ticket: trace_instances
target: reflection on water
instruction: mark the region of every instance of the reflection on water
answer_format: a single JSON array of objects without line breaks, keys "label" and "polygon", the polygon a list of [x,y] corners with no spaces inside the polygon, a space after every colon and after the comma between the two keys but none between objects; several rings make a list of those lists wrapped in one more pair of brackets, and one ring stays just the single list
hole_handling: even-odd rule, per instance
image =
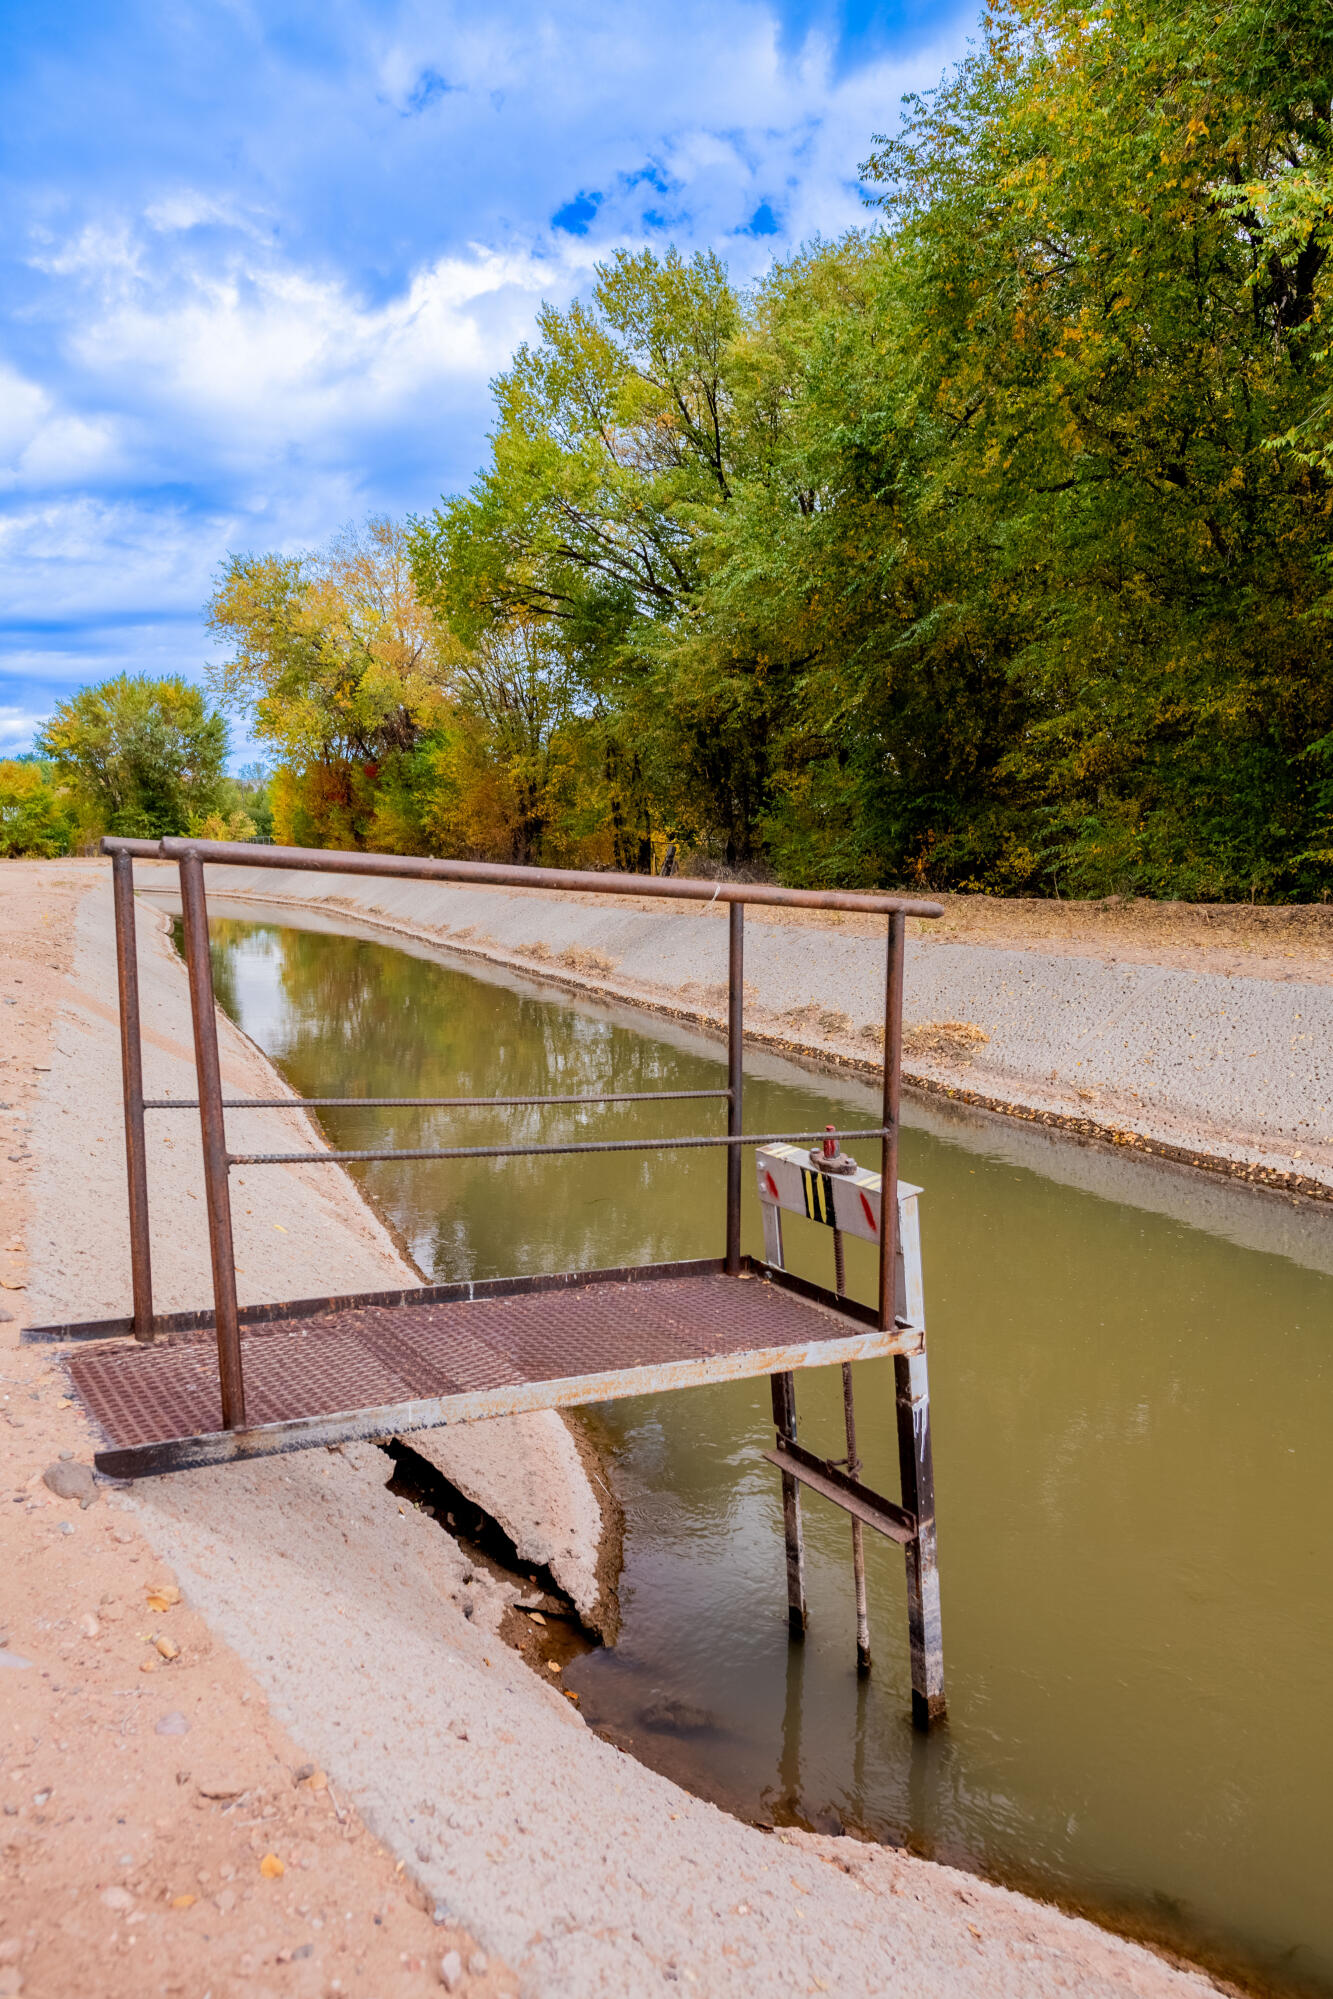
[{"label": "reflection on water", "polygon": [[[1333,1642],[1333,1290],[1330,1217],[996,1127],[920,1115],[903,1140],[903,1174],[922,1185],[950,1725],[925,1741],[910,1730],[901,1553],[867,1534],[875,1676],[857,1683],[847,1521],[814,1499],[805,1505],[812,1627],[803,1648],[787,1643],[778,1480],[759,1453],[771,1440],[767,1384],[744,1383],[601,1407],[594,1415],[628,1516],[620,1642],[571,1671],[589,1719],[655,1765],[743,1815],[866,1831],[1098,1909],[1289,1987],[1333,1988],[1333,1714],[1329,1664]],[[302,1094],[431,1094],[711,1087],[722,1081],[720,1050],[689,1034],[361,938],[223,920],[214,924],[219,994]],[[719,1254],[723,1230],[721,1153],[361,1166],[355,1170],[429,1273],[441,1279]],[[720,1129],[721,1106],[673,1104],[586,1111],[326,1113],[334,1143],[396,1145]],[[747,1122],[772,1130],[877,1118],[870,1089],[760,1057],[747,1070]],[[890,1367],[859,1369],[858,1418],[868,1481],[895,1493]],[[800,1378],[801,1429],[815,1447],[838,1452],[839,1388],[833,1372]],[[827,1282],[828,1237],[790,1223],[790,1260]],[[869,1246],[853,1244],[848,1280],[870,1296]],[[762,1247],[751,1206],[745,1247]]]}]

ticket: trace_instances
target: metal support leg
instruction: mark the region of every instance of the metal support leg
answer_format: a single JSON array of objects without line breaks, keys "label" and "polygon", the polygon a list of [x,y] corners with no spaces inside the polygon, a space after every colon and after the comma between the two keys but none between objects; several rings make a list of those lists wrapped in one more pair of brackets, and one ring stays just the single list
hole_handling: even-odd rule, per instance
[{"label": "metal support leg", "polygon": [[134,1329],[137,1341],[150,1342],[154,1333],[142,1057],[132,856],[118,853],[113,856],[112,873],[118,983]]},{"label": "metal support leg", "polygon": [[[871,1662],[863,1532],[862,1522],[853,1515],[851,1525],[856,1614],[857,1671],[864,1676],[870,1672]],[[850,1478],[859,1479],[861,1467],[857,1452],[852,1371],[850,1363],[844,1363],[842,1368],[845,1427],[847,1447],[847,1471]]]},{"label": "metal support leg", "polygon": [[[936,1552],[935,1508],[926,1355],[894,1356],[895,1398],[903,1509],[916,1520],[916,1531],[906,1550],[913,1721],[923,1731],[945,1714],[939,1579]],[[906,917],[897,911],[889,916],[886,974],[882,1123],[886,1130],[881,1153],[882,1180],[878,1317],[882,1329],[894,1324],[898,1235],[897,1173],[901,1083],[902,1023],[905,972]]]},{"label": "metal support leg", "polygon": [[[869,1673],[871,1666],[863,1529],[862,1522],[853,1515],[851,1525],[856,1617],[857,1671],[863,1676]],[[847,1451],[846,1470],[850,1478],[859,1479],[861,1467],[857,1449],[852,1370],[850,1363],[843,1363],[842,1370],[844,1416]],[[836,1227],[833,1232],[836,1295],[845,1296],[845,1260],[842,1231]]]},{"label": "metal support leg", "polygon": [[898,1447],[903,1508],[915,1517],[916,1531],[905,1550],[908,1603],[913,1723],[924,1731],[946,1714],[944,1680],[927,1360],[925,1352],[894,1358]]},{"label": "metal support leg", "polygon": [[227,1429],[243,1428],[246,1420],[228,1177],[229,1173],[203,868],[198,854],[186,853],[179,861],[184,931],[198,1082],[205,1185],[210,1241],[223,1426]]},{"label": "metal support leg", "polygon": [[[739,1135],[743,1129],[743,936],[744,904],[733,901],[729,906],[728,1104],[728,1135]],[[740,1268],[742,1148],[733,1144],[727,1148],[726,1270],[729,1275],[738,1275]]]},{"label": "metal support leg", "polygon": [[[803,1638],[806,1628],[803,1540],[800,1497],[797,1481],[784,1471],[782,1481],[789,1627],[792,1637]],[[771,1380],[774,1424],[779,1436],[793,1442],[797,1439],[794,1378],[790,1372],[772,1375]]]}]

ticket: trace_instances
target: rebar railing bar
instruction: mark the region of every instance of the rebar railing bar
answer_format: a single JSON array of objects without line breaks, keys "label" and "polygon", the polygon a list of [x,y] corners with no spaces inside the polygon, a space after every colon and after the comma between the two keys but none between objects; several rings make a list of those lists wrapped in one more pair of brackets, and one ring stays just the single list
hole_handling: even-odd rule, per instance
[{"label": "rebar railing bar", "polygon": [[227,1154],[206,897],[202,865],[197,856],[188,852],[180,860],[182,912],[200,1104],[200,1117],[214,1297],[222,1418],[226,1430],[245,1426],[245,1402],[228,1179],[229,1161]]},{"label": "rebar railing bar", "polygon": [[901,1090],[902,1016],[905,966],[905,921],[899,913],[889,917],[887,944],[883,1060],[881,1173],[882,1209],[879,1249],[878,1294],[879,1323],[881,1330],[890,1328],[894,1322],[898,1217],[896,1194],[898,1175],[898,1140]]},{"label": "rebar railing bar", "polygon": [[294,848],[166,837],[158,844],[107,837],[102,843],[103,852],[129,851],[137,857],[177,861],[187,852],[210,864],[379,877],[453,881],[483,885],[507,885],[588,894],[625,895],[688,901],[735,903],[887,914],[893,912],[933,919],[945,913],[940,903],[908,896],[848,891],[799,890],[773,884],[716,882],[683,876],[663,877],[555,869],[338,850]]},{"label": "rebar railing bar", "polygon": [[132,855],[118,853],[112,858],[113,898],[118,982],[134,1333],[140,1342],[152,1339],[154,1331],[143,1085],[141,1031]]},{"label": "rebar railing bar", "polygon": [[317,1164],[352,1161],[490,1158],[642,1150],[688,1149],[727,1146],[735,1148],[778,1143],[812,1142],[830,1136],[851,1141],[885,1136],[882,1127],[830,1133],[822,1128],[818,1131],[617,1140],[585,1141],[528,1146],[508,1145],[443,1148],[334,1150],[323,1152],[276,1153],[263,1154],[235,1153],[227,1155],[230,1165],[287,1164]]},{"label": "rebar railing bar", "polygon": [[[279,1099],[222,1099],[223,1109],[296,1109],[312,1107],[359,1108],[486,1108],[524,1106],[569,1106],[664,1100],[722,1099],[730,1097],[731,1090],[727,1087],[705,1090],[657,1091],[555,1096],[506,1096],[491,1098],[322,1098],[294,1097]],[[198,1100],[143,1100],[143,1110],[199,1109]]]},{"label": "rebar railing bar", "polygon": [[[743,1124],[743,1080],[744,904],[733,901],[729,911],[728,1000],[728,1136],[734,1139],[741,1133]],[[741,1206],[741,1153],[739,1145],[733,1145],[728,1154],[727,1166],[725,1267],[728,1274],[737,1275],[740,1266]]]}]

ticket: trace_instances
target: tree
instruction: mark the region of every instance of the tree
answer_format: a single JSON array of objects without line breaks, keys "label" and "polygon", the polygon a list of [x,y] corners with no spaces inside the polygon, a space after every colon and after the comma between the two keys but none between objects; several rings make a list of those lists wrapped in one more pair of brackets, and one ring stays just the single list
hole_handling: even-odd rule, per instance
[{"label": "tree", "polygon": [[896,414],[929,449],[916,483],[915,518],[945,527],[960,581],[974,576],[986,593],[951,590],[942,574],[896,650],[908,668],[945,635],[1001,670],[1019,695],[1018,720],[993,767],[990,880],[1031,889],[1056,871],[1077,886],[1207,894],[1310,891],[1319,883],[1303,861],[1319,811],[1307,755],[1333,722],[1333,667],[1326,614],[1327,490],[1315,467],[1273,447],[1320,403],[1319,326],[1328,308],[1327,217],[1310,204],[1299,217],[1281,190],[1327,173],[1333,79],[1333,16],[1305,0],[1148,10],[1120,1],[1027,0],[992,12],[983,44],[935,94],[911,102],[902,136],[869,163],[885,190],[917,357]]},{"label": "tree", "polygon": [[[449,674],[460,653],[447,626],[417,595],[409,568],[405,530],[380,516],[341,534],[324,551],[289,557],[276,554],[230,556],[207,607],[208,624],[236,649],[213,673],[212,686],[222,703],[252,714],[255,735],[277,751],[281,762],[272,787],[273,831],[280,844],[411,847],[421,837],[408,780],[423,742],[447,714]],[[388,785],[399,806],[376,826],[377,795]]]},{"label": "tree", "polygon": [[598,269],[591,302],[541,312],[539,344],[520,347],[512,368],[494,384],[499,416],[490,465],[471,490],[413,526],[412,559],[419,590],[470,641],[522,619],[546,622],[590,710],[600,718],[618,854],[632,866],[650,851],[654,806],[690,836],[715,842],[733,861],[751,858],[760,807],[769,706],[761,661],[695,649],[693,673],[678,672],[672,647],[690,623],[702,581],[701,556],[709,526],[728,503],[749,456],[763,444],[740,423],[728,370],[745,309],[717,256],[701,253],[686,261],[673,249],[664,258],[621,251]]},{"label": "tree", "polygon": [[606,808],[597,777],[595,730],[587,717],[578,715],[568,669],[538,622],[522,618],[488,634],[458,672],[456,722],[438,749],[424,820],[441,851],[501,858],[523,865],[606,858],[588,851],[606,831]]},{"label": "tree", "polygon": [[209,709],[199,688],[176,676],[159,679],[121,675],[60,702],[38,739],[37,750],[50,759],[88,830],[150,839],[183,834],[220,805],[224,791],[228,736],[224,716]]},{"label": "tree", "polygon": [[0,857],[55,857],[69,853],[75,836],[75,819],[68,801],[59,790],[53,765],[30,755],[0,762]]}]

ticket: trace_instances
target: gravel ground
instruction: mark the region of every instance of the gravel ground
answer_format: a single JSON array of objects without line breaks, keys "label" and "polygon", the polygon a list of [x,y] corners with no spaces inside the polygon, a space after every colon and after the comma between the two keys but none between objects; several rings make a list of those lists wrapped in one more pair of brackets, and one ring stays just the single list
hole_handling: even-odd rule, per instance
[{"label": "gravel ground", "polygon": [[[1262,977],[1238,968],[1237,953],[1169,947],[1174,964],[1144,962],[1142,947],[1088,934],[1013,946],[952,940],[923,922],[911,925],[906,972],[907,1072],[926,1088],[971,1093],[989,1107],[1053,1115],[1122,1142],[1136,1135],[1168,1149],[1333,1190],[1333,988],[1323,958],[1259,960]],[[540,972],[546,979],[716,1022],[723,1008],[728,944],[722,909],[626,905],[612,898],[464,888],[444,884],[218,868],[208,870],[211,893],[232,901],[302,903]],[[874,1064],[883,1002],[883,944],[861,919],[778,921],[752,909],[746,927],[747,1026],[760,1039],[862,1065]],[[167,885],[166,869],[143,871]]]},{"label": "gravel ground", "polygon": [[[1037,1903],[943,1867],[844,1841],[760,1832],[687,1795],[591,1734],[557,1688],[526,1669],[494,1636],[501,1595],[471,1574],[451,1537],[385,1492],[383,1454],[357,1446],[155,1480],[116,1497],[116,1507],[175,1576],[190,1614],[255,1677],[275,1718],[387,1847],[444,1918],[513,1968],[524,1992],[556,1999],[618,1999],[687,1985],[717,1996],[791,1992],[1016,1999],[1060,1992],[1152,1998],[1217,1990],[1208,1979]],[[52,1067],[35,1101],[25,1099],[37,1215],[31,1234],[32,1317],[94,1316],[125,1281],[109,1275],[123,1218],[113,1163],[118,1120],[113,985],[108,981],[105,871],[96,871],[80,910],[68,987],[50,996],[59,1021]],[[342,1211],[348,1188],[286,1230],[332,1284],[363,1258],[379,1268],[390,1252],[369,1216]],[[164,1186],[163,1304],[204,1295],[204,1243],[183,1157]],[[185,978],[162,957],[150,1046],[164,1059],[186,1034]],[[350,1958],[323,1989],[373,1996],[421,1989],[415,1967],[386,1974]],[[283,1214],[276,1192],[253,1215],[242,1258],[257,1287],[274,1277],[268,1242]],[[258,1992],[253,1971],[219,1955],[209,1983],[214,1996]],[[10,1372],[50,1370],[46,1353],[9,1354]],[[269,1990],[304,1991],[273,1958]],[[67,1089],[75,1068],[84,1093],[75,1112]],[[29,1994],[69,1989],[32,1979]],[[228,1036],[228,1064],[246,1047]]]}]

